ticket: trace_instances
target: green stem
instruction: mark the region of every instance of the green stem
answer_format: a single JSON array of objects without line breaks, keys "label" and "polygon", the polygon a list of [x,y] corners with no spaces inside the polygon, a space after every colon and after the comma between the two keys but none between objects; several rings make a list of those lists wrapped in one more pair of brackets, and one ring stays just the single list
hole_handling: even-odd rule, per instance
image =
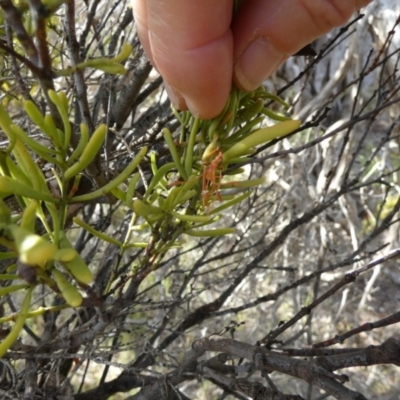
[{"label": "green stem", "polygon": [[200,120],[199,118],[195,118],[192,127],[189,138],[188,144],[186,148],[186,153],[184,162],[185,164],[185,170],[188,177],[191,176],[192,172],[193,162],[193,157],[194,147],[196,142],[196,138],[198,133],[200,124]]}]

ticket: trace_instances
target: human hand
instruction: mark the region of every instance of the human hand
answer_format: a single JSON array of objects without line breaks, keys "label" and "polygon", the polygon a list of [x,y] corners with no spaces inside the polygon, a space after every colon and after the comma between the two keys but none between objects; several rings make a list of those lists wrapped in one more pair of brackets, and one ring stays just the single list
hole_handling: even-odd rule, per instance
[{"label": "human hand", "polygon": [[290,56],[312,41],[346,22],[355,11],[368,4],[370,0],[245,0],[232,21],[233,0],[133,0],[133,9],[139,35],[145,51],[152,63],[164,78],[168,95],[176,108],[183,110],[188,108],[193,114],[204,119],[213,118],[221,112],[228,98],[233,80],[240,89],[248,91],[255,89],[267,78]]}]

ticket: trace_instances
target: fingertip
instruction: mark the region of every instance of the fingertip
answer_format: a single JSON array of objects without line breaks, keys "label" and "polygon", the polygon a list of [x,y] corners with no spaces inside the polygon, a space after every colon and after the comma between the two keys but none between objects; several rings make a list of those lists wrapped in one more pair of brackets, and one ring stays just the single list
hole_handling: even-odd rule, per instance
[{"label": "fingertip", "polygon": [[204,120],[208,120],[216,117],[220,114],[224,107],[228,99],[228,95],[224,102],[213,102],[211,101],[206,104],[200,102],[196,99],[191,99],[189,98],[185,100],[187,106],[190,111],[195,117],[200,118]]},{"label": "fingertip", "polygon": [[223,88],[222,91],[219,91],[217,96],[215,95],[207,96],[209,95],[204,95],[204,97],[195,96],[191,97],[187,95],[184,97],[181,93],[166,82],[164,82],[164,85],[170,100],[174,108],[180,111],[184,111],[189,110],[193,116],[205,120],[212,119],[220,114],[229,98],[230,88]]},{"label": "fingertip", "polygon": [[260,37],[252,41],[237,60],[234,67],[234,82],[240,89],[248,91],[255,90],[260,85],[286,60],[287,56],[278,49],[269,41],[266,38]]},{"label": "fingertip", "polygon": [[185,100],[181,94],[175,89],[166,82],[164,80],[164,86],[167,92],[169,98],[174,108],[178,110],[183,111],[187,110],[187,106]]},{"label": "fingertip", "polygon": [[368,2],[368,0],[349,1],[341,0],[320,1],[270,0],[254,0],[244,2],[232,25],[235,46],[233,56],[235,61],[234,72],[234,82],[243,90],[253,90],[272,74],[286,59],[310,42],[328,32],[334,27],[344,24],[356,8]]},{"label": "fingertip", "polygon": [[175,0],[146,0],[149,44],[153,63],[170,87],[168,94],[174,106],[180,109],[189,108],[194,115],[207,119],[215,117],[222,109],[227,101],[232,83],[233,67],[233,39],[230,27],[232,12],[232,0],[203,0],[199,1]]}]

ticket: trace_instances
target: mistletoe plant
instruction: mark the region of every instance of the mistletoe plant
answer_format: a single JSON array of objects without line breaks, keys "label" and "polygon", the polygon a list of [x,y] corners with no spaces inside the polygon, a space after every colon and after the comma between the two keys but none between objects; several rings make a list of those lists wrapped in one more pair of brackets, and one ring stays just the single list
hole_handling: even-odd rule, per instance
[{"label": "mistletoe plant", "polygon": [[[67,235],[67,221],[68,207],[75,203],[84,203],[105,195],[111,195],[133,211],[130,227],[123,243],[95,230],[76,217],[74,222],[88,230],[101,240],[119,245],[121,253],[131,247],[145,247],[145,256],[128,277],[140,281],[157,267],[168,250],[177,245],[180,235],[185,234],[200,237],[225,235],[234,232],[233,228],[207,228],[220,219],[223,211],[242,201],[250,195],[248,188],[259,185],[264,179],[242,180],[229,177],[242,172],[241,164],[250,160],[256,146],[291,133],[299,127],[299,122],[274,113],[264,107],[265,100],[274,100],[285,106],[283,101],[260,88],[254,92],[244,93],[234,88],[223,112],[215,119],[206,121],[195,118],[188,112],[175,113],[182,126],[175,139],[167,128],[162,132],[170,153],[171,162],[159,166],[155,152],[149,154],[153,176],[142,195],[136,190],[141,177],[138,167],[149,151],[144,146],[119,175],[95,191],[81,195],[75,195],[84,170],[99,156],[107,133],[106,124],[99,125],[91,136],[85,123],[80,125],[80,138],[75,148],[71,142],[71,124],[68,117],[69,102],[64,92],[49,91],[49,96],[62,118],[64,130],[57,128],[50,114],[43,116],[32,100],[23,102],[24,109],[32,121],[47,137],[51,145],[45,146],[30,138],[24,130],[13,123],[4,108],[0,106],[0,126],[8,137],[9,145],[0,155],[0,194],[3,199],[11,195],[16,197],[20,211],[11,210],[1,199],[0,243],[10,251],[1,254],[2,259],[18,259],[0,279],[10,281],[9,285],[0,290],[1,296],[17,291],[27,291],[20,310],[16,315],[1,318],[0,323],[15,320],[13,328],[0,345],[0,356],[6,352],[18,336],[26,319],[46,312],[85,305],[83,294],[91,296],[92,271],[72,245]],[[42,284],[65,299],[64,305],[30,311],[32,289]],[[132,241],[132,231],[149,230],[151,239],[146,243]],[[45,176],[35,159],[42,159],[51,165],[51,176]],[[266,116],[283,121],[266,128],[257,128]],[[115,283],[111,277],[103,295],[107,295]],[[44,233],[38,234],[38,220],[42,223]],[[226,189],[236,188],[235,194],[225,194]],[[13,283],[21,278],[25,283]]]},{"label": "mistletoe plant", "polygon": [[[294,132],[301,123],[271,111],[265,107],[266,101],[276,102],[286,109],[287,104],[279,98],[266,92],[262,86],[254,92],[245,93],[233,88],[225,108],[218,117],[207,121],[195,118],[188,112],[173,111],[180,124],[180,129],[175,136],[167,128],[163,128],[163,138],[170,154],[170,161],[161,166],[156,154],[145,147],[140,148],[126,167],[111,180],[102,183],[94,190],[81,194],[79,190],[82,178],[94,164],[101,164],[101,155],[109,128],[105,123],[92,129],[82,122],[78,128],[70,121],[72,105],[64,91],[47,90],[52,113],[44,115],[31,99],[17,101],[35,127],[47,140],[46,144],[36,141],[20,126],[15,123],[0,103],[0,126],[8,140],[7,148],[0,152],[0,243],[5,250],[0,255],[1,260],[11,260],[11,265],[0,277],[5,283],[0,290],[0,297],[17,291],[23,295],[22,305],[17,313],[0,318],[0,324],[14,320],[13,327],[0,345],[0,357],[4,355],[20,334],[26,320],[50,312],[98,304],[117,290],[123,290],[125,283],[130,280],[139,284],[148,274],[157,269],[168,250],[179,245],[180,235],[211,237],[234,233],[234,228],[213,227],[222,217],[224,211],[246,199],[251,193],[249,189],[262,183],[264,179],[243,180],[241,165],[250,161],[256,147]],[[121,257],[128,248],[144,248],[143,256],[121,283],[117,274],[111,273],[107,283],[100,293],[93,288],[93,270],[75,249],[67,232],[72,222],[88,231],[101,241],[118,246]],[[104,196],[112,203],[119,202],[133,213],[124,241],[119,241],[87,224],[78,217],[72,219],[69,210],[74,205],[82,205]],[[132,53],[132,46],[124,43],[118,55],[112,58],[93,58],[64,69],[50,70],[52,78],[70,76],[92,67],[110,74],[122,74],[126,72],[122,63]],[[42,285],[65,300],[64,304],[31,310],[32,291]],[[150,160],[152,178],[147,184],[139,166],[145,158]],[[271,126],[260,128],[266,116],[279,122]],[[51,166],[46,174],[37,160]],[[3,4],[4,14],[11,14],[13,8]],[[9,197],[16,199],[17,206],[9,206]],[[138,236],[149,240],[134,241]],[[145,191],[139,189],[139,184],[144,184]],[[56,2],[55,9],[63,2]]]}]

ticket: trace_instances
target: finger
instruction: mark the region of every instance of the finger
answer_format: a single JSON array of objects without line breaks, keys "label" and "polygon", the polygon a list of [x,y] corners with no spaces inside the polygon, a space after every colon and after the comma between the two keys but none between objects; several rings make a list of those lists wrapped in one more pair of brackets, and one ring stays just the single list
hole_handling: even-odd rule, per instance
[{"label": "finger", "polygon": [[239,88],[246,90],[253,90],[257,87],[268,77],[290,56],[312,41],[328,32],[334,28],[344,24],[356,10],[368,4],[368,0],[275,0],[254,0],[245,1],[236,17],[232,27],[235,45],[234,52],[234,81]]},{"label": "finger", "polygon": [[186,104],[193,113],[203,118],[210,118],[216,116],[223,108],[228,98],[231,86],[233,63],[233,43],[230,28],[232,9],[232,0],[197,0],[193,1],[181,0],[135,0],[134,8],[139,34],[146,51],[154,65],[169,85],[169,93],[175,93],[172,99],[182,96]]},{"label": "finger", "polygon": [[147,5],[147,0],[132,0],[131,3],[134,16],[136,29],[143,48],[147,55],[151,63],[154,65],[154,62],[152,58],[150,43],[149,38],[148,26]]}]

